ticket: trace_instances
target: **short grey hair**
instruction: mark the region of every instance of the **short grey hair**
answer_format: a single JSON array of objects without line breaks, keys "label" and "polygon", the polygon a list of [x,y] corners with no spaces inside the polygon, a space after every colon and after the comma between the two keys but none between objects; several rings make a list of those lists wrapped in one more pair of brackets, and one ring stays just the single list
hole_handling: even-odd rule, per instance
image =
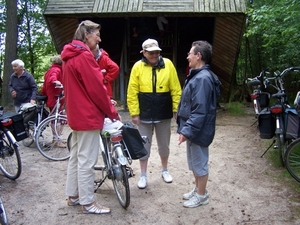
[{"label": "short grey hair", "polygon": [[12,67],[13,66],[17,65],[18,66],[22,68],[24,68],[25,65],[23,61],[19,59],[17,59],[11,62]]},{"label": "short grey hair", "polygon": [[53,64],[57,64],[62,65],[62,60],[60,55],[55,55],[54,57],[53,55],[52,62]]}]

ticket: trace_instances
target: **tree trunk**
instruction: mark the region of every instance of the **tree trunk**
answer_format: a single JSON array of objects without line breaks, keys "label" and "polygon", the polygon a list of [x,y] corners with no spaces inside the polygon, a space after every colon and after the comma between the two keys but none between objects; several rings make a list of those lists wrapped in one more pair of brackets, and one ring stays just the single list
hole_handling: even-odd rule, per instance
[{"label": "tree trunk", "polygon": [[9,85],[10,76],[13,72],[11,64],[12,61],[16,59],[17,53],[17,39],[18,35],[17,18],[17,0],[8,0],[10,1],[6,1],[6,6],[7,10],[6,15],[7,16],[6,23],[6,31],[5,48],[5,52],[4,69],[3,74],[2,95],[2,106],[7,107],[12,107],[12,98],[9,92],[8,83]]}]

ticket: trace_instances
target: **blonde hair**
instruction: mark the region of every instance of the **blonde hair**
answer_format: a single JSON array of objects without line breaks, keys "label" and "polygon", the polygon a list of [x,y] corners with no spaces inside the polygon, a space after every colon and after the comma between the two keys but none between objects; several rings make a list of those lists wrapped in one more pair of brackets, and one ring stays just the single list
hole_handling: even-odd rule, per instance
[{"label": "blonde hair", "polygon": [[60,55],[55,55],[54,57],[53,55],[52,62],[53,64],[57,64],[61,65],[62,64],[62,60]]},{"label": "blonde hair", "polygon": [[75,32],[73,40],[78,40],[84,42],[85,42],[85,33],[92,33],[95,29],[99,30],[101,29],[101,25],[93,22],[89,20],[84,20],[86,21],[82,21],[78,26],[78,27]]}]

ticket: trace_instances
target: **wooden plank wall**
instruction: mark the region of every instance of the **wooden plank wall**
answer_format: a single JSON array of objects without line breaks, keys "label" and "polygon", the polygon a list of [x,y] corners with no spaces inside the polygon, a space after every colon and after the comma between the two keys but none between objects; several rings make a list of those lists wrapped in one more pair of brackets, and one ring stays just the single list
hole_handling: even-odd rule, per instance
[{"label": "wooden plank wall", "polygon": [[166,13],[235,13],[245,12],[246,10],[245,0],[83,0],[49,0],[44,14],[63,14],[86,13],[101,13],[110,14],[140,12],[149,13],[147,12],[155,13],[159,12]]},{"label": "wooden plank wall", "polygon": [[70,42],[73,39],[74,33],[78,26],[78,20],[77,18],[57,17],[47,17],[46,20],[48,27],[49,30],[54,42],[57,52],[60,53],[62,49],[65,44]]},{"label": "wooden plank wall", "polygon": [[45,14],[67,14],[86,13],[91,13],[94,3],[95,0],[49,0],[45,10],[44,13]]},{"label": "wooden plank wall", "polygon": [[109,12],[113,13],[128,12],[128,13],[133,12],[141,12],[142,10],[142,1],[140,0],[108,0],[110,1],[104,0],[95,0],[93,11],[95,13],[105,13]]},{"label": "wooden plank wall", "polygon": [[219,13],[228,13],[245,12],[246,8],[245,1],[243,0],[194,0],[195,5],[194,10],[194,12]]},{"label": "wooden plank wall", "polygon": [[144,0],[143,3],[143,12],[168,12],[181,12],[181,13],[185,12],[189,12],[193,11],[194,7],[194,0],[148,0]]},{"label": "wooden plank wall", "polygon": [[229,15],[231,16],[219,17],[216,18],[215,31],[213,45],[213,51],[212,68],[215,73],[218,74],[222,83],[222,87],[224,94],[223,96],[225,101],[228,101],[230,96],[230,88],[235,78],[236,61],[239,53],[240,45],[245,22],[245,15],[243,14],[237,15],[239,14]]}]

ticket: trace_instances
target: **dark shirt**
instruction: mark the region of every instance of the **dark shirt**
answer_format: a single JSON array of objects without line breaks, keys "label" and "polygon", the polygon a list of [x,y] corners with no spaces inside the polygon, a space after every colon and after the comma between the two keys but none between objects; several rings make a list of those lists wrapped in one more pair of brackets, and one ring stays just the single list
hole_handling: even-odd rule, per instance
[{"label": "dark shirt", "polygon": [[33,76],[27,71],[25,70],[23,74],[18,78],[17,74],[13,73],[10,77],[9,85],[9,89],[10,93],[14,90],[18,93],[17,94],[16,98],[14,98],[14,104],[15,106],[19,106],[23,103],[28,103],[32,99],[36,100],[37,90],[37,85],[35,81]]}]

